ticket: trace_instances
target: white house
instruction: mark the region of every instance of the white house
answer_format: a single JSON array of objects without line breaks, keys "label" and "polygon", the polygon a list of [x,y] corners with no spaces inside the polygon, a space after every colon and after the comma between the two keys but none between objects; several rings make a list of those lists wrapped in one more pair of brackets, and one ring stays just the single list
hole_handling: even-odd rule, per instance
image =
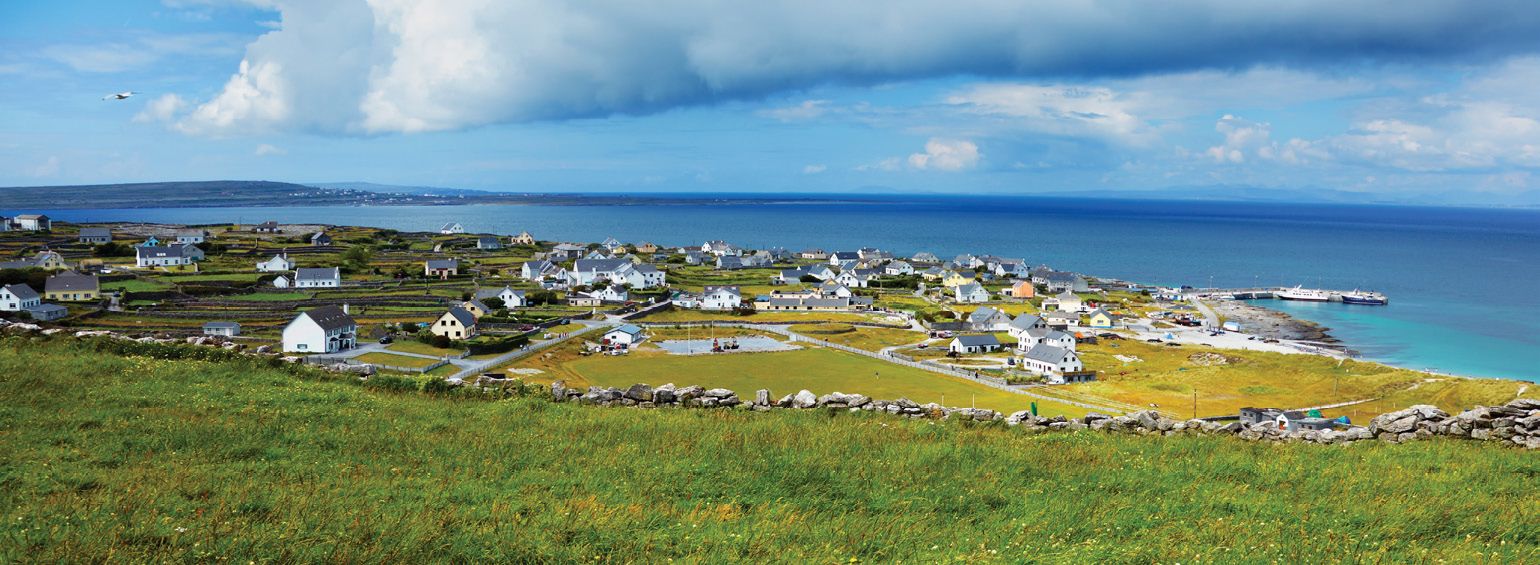
[{"label": "white house", "polygon": [[287,288],[291,288],[293,285],[293,281],[289,277],[282,275],[278,275],[272,282],[273,286],[280,289]]},{"label": "white house", "polygon": [[201,230],[180,230],[175,235],[175,243],[181,245],[199,244],[204,243],[207,235],[205,231]]},{"label": "white house", "polygon": [[718,256],[739,254],[738,248],[724,241],[718,240],[704,242],[699,250],[703,253]]},{"label": "white house", "polygon": [[241,327],[238,322],[222,321],[211,321],[202,325],[202,333],[205,335],[231,337],[240,335]]},{"label": "white house", "polygon": [[1034,315],[1023,313],[1012,320],[1006,330],[1011,337],[1020,338],[1027,331],[1036,328],[1047,328],[1047,324],[1045,320],[1040,317]]},{"label": "white house", "polygon": [[848,287],[835,281],[829,281],[824,283],[817,288],[817,292],[820,297],[851,298],[854,294]]},{"label": "white house", "polygon": [[593,290],[590,295],[602,302],[625,302],[629,300],[629,294],[625,287],[618,285],[609,285],[604,287]]},{"label": "white house", "polygon": [[1054,297],[1059,312],[1067,312],[1078,313],[1082,311],[1084,307],[1084,301],[1072,292],[1067,290]]},{"label": "white house", "polygon": [[26,284],[13,284],[0,287],[0,311],[22,311],[41,306],[41,297],[36,291]]},{"label": "white house", "polygon": [[286,272],[294,269],[295,263],[289,259],[286,252],[274,255],[271,259],[257,263],[256,268],[258,272]]},{"label": "white house", "polygon": [[1040,344],[1044,344],[1074,351],[1076,347],[1076,342],[1073,336],[1064,332],[1047,328],[1032,328],[1020,333],[1017,337],[1017,348],[1022,351],[1028,351]]},{"label": "white house", "polygon": [[631,324],[626,324],[610,330],[603,335],[603,342],[608,345],[619,345],[632,346],[644,339],[642,327]]},{"label": "white house", "polygon": [[336,306],[324,306],[300,313],[282,330],[283,351],[299,353],[333,353],[355,347],[357,343],[357,323],[348,313],[345,305],[340,308]]},{"label": "white house", "polygon": [[465,233],[465,229],[459,223],[451,222],[441,227],[440,233],[445,235],[454,234],[460,234]]},{"label": "white house", "polygon": [[1008,331],[1012,320],[1008,315],[990,306],[982,306],[968,316],[967,320],[975,331]]},{"label": "white house", "polygon": [[742,303],[742,297],[740,287],[735,285],[720,286],[706,285],[700,297],[700,308],[711,310],[730,310],[740,307]]},{"label": "white house", "polygon": [[171,245],[167,246],[140,246],[135,248],[136,254],[136,265],[141,268],[187,265],[204,258],[202,250],[193,245]]},{"label": "white house", "polygon": [[298,288],[339,288],[341,279],[339,267],[330,268],[298,268],[295,273],[293,287]]},{"label": "white house", "polygon": [[37,231],[38,230],[51,230],[51,220],[47,215],[29,214],[24,214],[13,217],[13,222],[19,230]]},{"label": "white house", "polygon": [[1064,373],[1084,371],[1084,366],[1075,351],[1045,344],[1039,344],[1026,353],[1023,359],[1023,364],[1027,370],[1036,374],[1047,376],[1050,382],[1054,382],[1056,377],[1059,382],[1063,382]]},{"label": "white house", "polygon": [[482,236],[477,238],[477,248],[483,250],[495,250],[500,249],[503,247],[500,239],[494,236]]},{"label": "white house", "polygon": [[996,351],[1001,348],[1001,344],[993,334],[984,334],[980,335],[959,335],[950,342],[949,348],[951,352],[962,354],[969,353],[982,353]]},{"label": "white house", "polygon": [[476,294],[476,298],[482,300],[495,297],[499,299],[503,302],[505,307],[509,309],[528,306],[528,301],[524,290],[514,290],[509,285],[501,289],[486,289],[478,290]]},{"label": "white house", "polygon": [[576,261],[568,277],[572,285],[592,285],[604,281],[629,284],[634,288],[645,289],[664,285],[666,281],[665,273],[648,264],[634,264],[629,259],[580,259]]},{"label": "white house", "polygon": [[613,237],[608,237],[600,243],[600,246],[612,253],[624,249],[624,244],[615,238]]},{"label": "white house", "polygon": [[884,274],[891,276],[899,276],[912,275],[915,271],[910,263],[899,260],[887,263],[883,268]]},{"label": "white house", "polygon": [[865,288],[869,286],[870,279],[872,278],[870,274],[856,270],[848,270],[839,274],[835,279],[839,283],[852,288]]},{"label": "white house", "polygon": [[960,303],[980,303],[988,301],[990,297],[989,292],[981,285],[977,283],[968,283],[954,287],[954,292],[955,300]]}]

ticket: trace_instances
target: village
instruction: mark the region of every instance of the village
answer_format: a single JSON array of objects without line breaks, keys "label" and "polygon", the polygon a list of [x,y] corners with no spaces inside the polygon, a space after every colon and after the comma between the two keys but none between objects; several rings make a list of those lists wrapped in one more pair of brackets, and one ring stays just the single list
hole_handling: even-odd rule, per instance
[{"label": "village", "polygon": [[[1319,427],[1327,416],[1358,415],[1346,406],[1374,407],[1382,398],[1359,400],[1391,383],[1421,382],[1420,374],[1354,361],[1322,344],[1253,335],[1181,289],[1158,288],[1029,264],[1025,259],[966,254],[945,258],[923,251],[900,256],[882,249],[750,249],[719,240],[674,245],[606,239],[595,243],[538,240],[533,234],[478,234],[451,220],[436,232],[412,233],[373,228],[264,222],[250,225],[64,224],[39,214],[0,219],[0,310],[7,319],[70,329],[195,342],[358,371],[418,375],[457,383],[487,375],[578,386],[622,386],[652,380],[723,386],[903,394],[910,398],[1077,416],[1092,412],[1129,413],[1152,408],[1170,416],[1237,416],[1259,404]],[[1294,383],[1271,382],[1266,368],[1288,366]]]}]

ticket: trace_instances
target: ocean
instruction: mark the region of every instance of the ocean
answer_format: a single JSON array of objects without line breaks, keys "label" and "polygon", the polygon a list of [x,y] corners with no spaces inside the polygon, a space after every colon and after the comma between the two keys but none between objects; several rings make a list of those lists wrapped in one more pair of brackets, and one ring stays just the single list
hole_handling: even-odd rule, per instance
[{"label": "ocean", "polygon": [[958,196],[838,196],[732,195],[762,201],[715,201],[723,196],[670,194],[668,203],[615,205],[506,206],[185,208],[154,209],[32,210],[66,221],[135,221],[180,223],[261,222],[350,224],[429,232],[453,220],[472,232],[512,234],[525,230],[544,240],[598,241],[611,236],[627,242],[649,241],[666,246],[695,245],[712,238],[750,247],[849,249],[870,245],[905,255],[927,250],[945,258],[965,252],[1023,258],[1034,264],[1157,285],[1290,286],[1376,290],[1388,294],[1392,304],[1380,307],[1262,301],[1258,303],[1321,323],[1362,357],[1398,366],[1466,375],[1540,380],[1540,211],[1355,205],[1161,201],[1065,198]]}]

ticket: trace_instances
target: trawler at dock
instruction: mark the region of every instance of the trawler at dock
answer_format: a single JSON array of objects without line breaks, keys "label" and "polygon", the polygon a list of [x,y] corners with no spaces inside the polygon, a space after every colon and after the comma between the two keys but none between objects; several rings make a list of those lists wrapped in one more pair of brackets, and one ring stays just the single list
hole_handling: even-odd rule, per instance
[{"label": "trawler at dock", "polygon": [[1212,288],[1189,289],[1184,293],[1200,298],[1224,298],[1240,300],[1275,299],[1308,302],[1337,302],[1345,304],[1388,306],[1388,298],[1382,293],[1355,289],[1351,291],[1346,291],[1319,289],[1308,289],[1301,286],[1287,287],[1233,288],[1235,289]]}]

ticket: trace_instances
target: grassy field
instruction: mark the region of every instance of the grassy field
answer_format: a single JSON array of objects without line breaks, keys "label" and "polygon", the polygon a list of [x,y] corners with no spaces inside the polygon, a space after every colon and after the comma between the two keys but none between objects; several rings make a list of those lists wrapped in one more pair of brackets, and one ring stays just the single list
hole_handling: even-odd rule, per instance
[{"label": "grassy field", "polygon": [[438,360],[419,357],[377,352],[371,352],[355,357],[359,362],[409,368],[423,368],[438,362]]},{"label": "grassy field", "polygon": [[694,310],[673,309],[644,317],[642,321],[653,322],[716,321],[754,323],[806,323],[829,322],[872,322],[877,321],[873,315],[844,312],[782,312],[774,311],[757,313],[749,316],[739,316],[731,313]]},{"label": "grassy field", "polygon": [[427,344],[407,339],[390,344],[386,347],[387,349],[402,352],[436,356],[457,355],[465,351],[448,348],[440,348]]},{"label": "grassy field", "polygon": [[259,293],[244,294],[225,297],[224,300],[240,301],[265,302],[294,301],[308,299],[310,294],[300,292],[257,292]]},{"label": "grassy field", "polygon": [[[805,389],[821,394],[837,391],[862,394],[883,399],[906,397],[920,403],[936,402],[949,406],[975,406],[1007,412],[1026,409],[1035,399],[927,371],[882,362],[853,354],[821,348],[807,348],[793,351],[692,356],[640,351],[626,356],[592,356],[569,361],[567,368],[583,379],[583,383],[603,386],[626,387],[639,382],[655,385],[673,382],[681,386],[692,384],[732,389],[742,395],[748,395],[761,388],[769,389],[776,398]],[[1037,400],[1040,413],[1050,415],[1083,415],[1084,409]]]},{"label": "grassy field", "polygon": [[[1328,415],[1367,416],[1420,403],[1435,404],[1448,411],[1454,412],[1477,403],[1498,404],[1514,398],[1522,382],[1488,379],[1447,379],[1439,383],[1422,383],[1429,375],[1368,362],[1344,361],[1318,356],[1186,347],[1171,347],[1134,340],[1105,340],[1095,345],[1083,345],[1078,349],[1087,367],[1100,371],[1097,382],[1070,386],[1071,389],[1136,405],[1156,404],[1190,416],[1196,391],[1198,415],[1234,414],[1244,406],[1299,408],[1370,398],[1386,398],[1384,402],[1345,408]],[[1228,361],[1222,365],[1201,366],[1190,358],[1201,352],[1221,353]],[[1113,356],[1138,357],[1138,362],[1124,363]],[[1533,386],[1526,396],[1540,396]]]},{"label": "grassy field", "polygon": [[1455,440],[1350,447],[1253,444],[1225,438],[1157,438],[1089,433],[1033,435],[1002,427],[908,421],[874,415],[599,409],[529,399],[496,402],[378,391],[343,380],[319,380],[248,362],[165,361],[90,353],[81,348],[11,339],[0,348],[0,562],[187,562],[191,561],[356,562],[476,562],[683,561],[696,562],[1235,562],[1522,563],[1540,560],[1540,498],[1533,496],[1540,458],[1517,450]]},{"label": "grassy field", "polygon": [[878,351],[886,347],[918,343],[927,339],[925,333],[908,330],[864,327],[856,326],[850,332],[823,334],[810,333],[806,334],[810,337],[871,351]]}]

